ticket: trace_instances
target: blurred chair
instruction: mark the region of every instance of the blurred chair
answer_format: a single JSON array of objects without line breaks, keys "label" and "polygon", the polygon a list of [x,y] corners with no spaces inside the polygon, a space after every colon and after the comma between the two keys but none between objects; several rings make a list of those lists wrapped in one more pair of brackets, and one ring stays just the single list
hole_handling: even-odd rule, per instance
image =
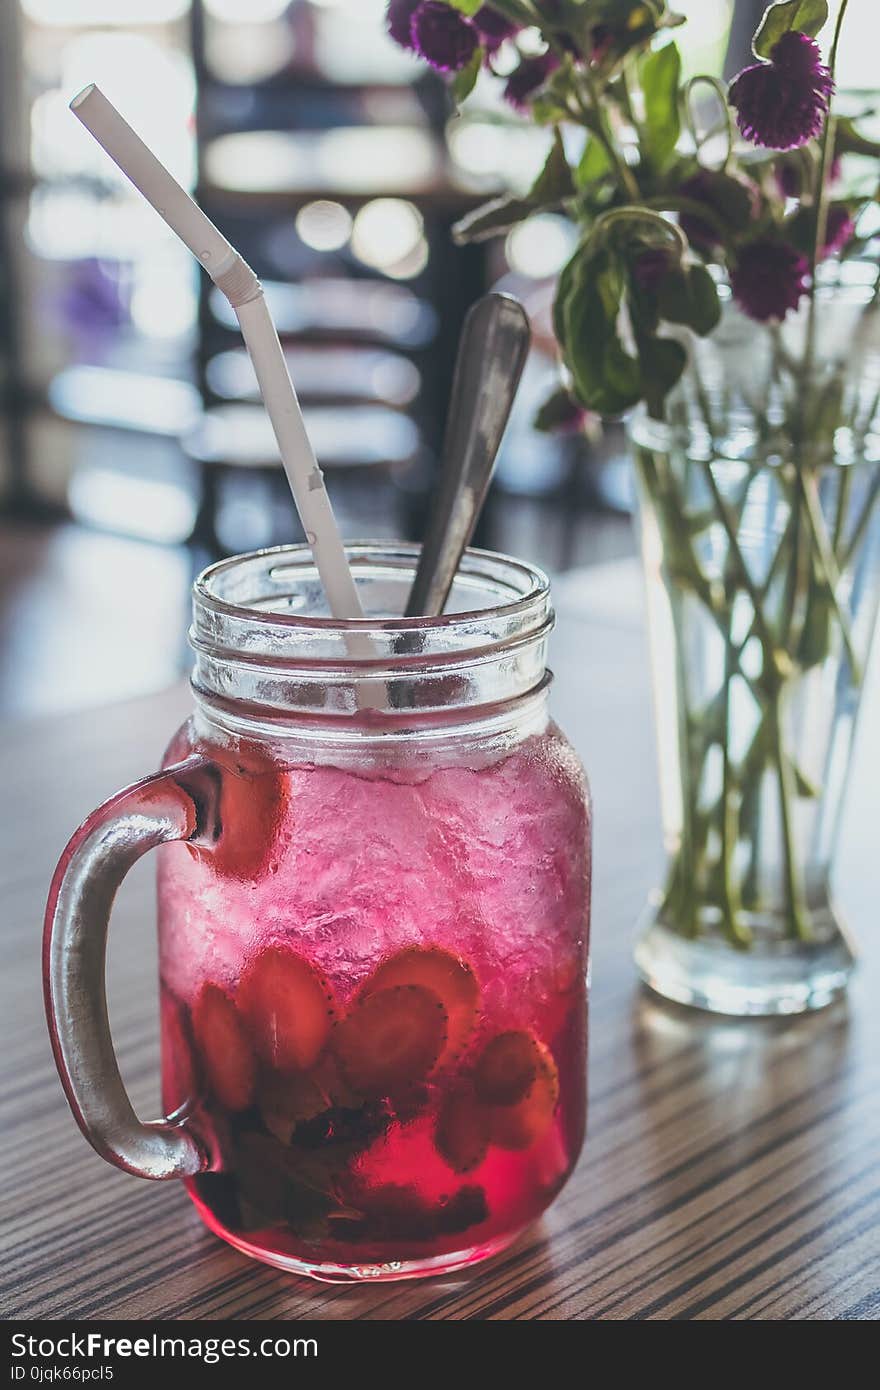
[{"label": "blurred chair", "polygon": [[[199,423],[182,437],[186,458],[198,467],[201,477],[201,501],[192,540],[214,558],[228,552],[220,523],[224,487],[246,478],[259,479],[269,493],[281,497],[289,510],[289,498],[271,425],[261,405],[229,404],[207,409]],[[416,465],[421,445],[417,427],[406,415],[380,404],[359,405],[303,407],[309,435],[336,502],[341,484],[352,482],[358,484],[367,476],[377,501],[381,484],[386,505],[391,504],[387,484]]]},{"label": "blurred chair", "polygon": [[[451,225],[485,196],[464,181],[447,147],[444,131],[450,108],[441,82],[412,63],[384,37],[381,13],[337,12],[298,0],[285,13],[284,57],[261,80],[230,80],[238,61],[204,4],[197,0],[191,11],[192,50],[197,82],[198,200],[261,276],[303,406],[332,408],[338,441],[331,430],[318,458],[343,489],[385,458],[390,490],[400,489],[398,512],[407,531],[420,510],[412,498],[431,483],[431,460],[439,450],[457,340],[466,309],[486,287],[485,251],[453,247]],[[222,297],[203,284],[196,372],[208,413],[227,402],[256,400],[252,374],[239,350],[238,325]],[[201,537],[210,539],[219,477],[241,469],[238,463],[205,458]],[[374,443],[349,431],[349,420],[358,418],[358,429],[379,431]],[[406,445],[393,415],[395,410],[409,417]],[[372,412],[357,418],[345,412],[363,405]]]}]

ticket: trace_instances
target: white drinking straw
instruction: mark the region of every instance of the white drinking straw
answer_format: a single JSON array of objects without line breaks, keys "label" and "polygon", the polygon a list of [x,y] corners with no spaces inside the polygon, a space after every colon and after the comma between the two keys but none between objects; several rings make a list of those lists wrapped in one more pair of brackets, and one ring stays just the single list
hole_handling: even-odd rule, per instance
[{"label": "white drinking straw", "polygon": [[[279,448],[281,460],[334,618],[358,619],[364,614],[320,470],[306,431],[305,424],[273,320],[269,312],[259,280],[248,265],[95,85],[91,83],[70,101],[71,110],[134,185],[195,256],[228,299],[238,319]],[[373,651],[367,638],[364,654]]]}]

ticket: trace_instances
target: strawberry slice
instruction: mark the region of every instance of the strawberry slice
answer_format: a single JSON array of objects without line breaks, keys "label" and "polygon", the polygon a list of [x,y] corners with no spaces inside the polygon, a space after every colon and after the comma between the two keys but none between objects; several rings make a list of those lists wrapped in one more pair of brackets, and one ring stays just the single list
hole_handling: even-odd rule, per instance
[{"label": "strawberry slice", "polygon": [[343,1071],[354,1088],[364,1096],[384,1096],[425,1079],[436,1065],[447,1044],[447,1013],[435,992],[420,985],[396,985],[360,998],[350,1013],[335,1030],[333,1045]]},{"label": "strawberry slice", "polygon": [[437,947],[412,946],[402,950],[380,964],[361,990],[364,997],[394,986],[415,985],[431,990],[440,1000],[446,1010],[448,1035],[441,1063],[453,1061],[462,1051],[477,1021],[480,992],[474,972],[468,964],[447,950]]},{"label": "strawberry slice", "polygon": [[254,880],[266,871],[275,851],[275,842],[287,807],[288,791],[285,777],[263,751],[247,743],[239,749],[234,763],[227,763],[222,766],[219,799],[219,835],[211,852],[216,872],[229,877]]},{"label": "strawberry slice", "polygon": [[463,1085],[447,1094],[440,1107],[435,1134],[435,1146],[440,1155],[456,1173],[467,1173],[479,1166],[486,1154],[490,1138],[490,1116],[486,1106],[481,1103],[470,1086]]},{"label": "strawberry slice", "polygon": [[256,1060],[241,1018],[230,996],[221,987],[207,982],[202,987],[192,1011],[193,1030],[211,1090],[223,1106],[230,1111],[242,1111],[252,1103],[256,1080]]},{"label": "strawberry slice", "polygon": [[511,1030],[497,1035],[486,1044],[474,1067],[473,1076],[475,1092],[480,1099],[488,1104],[506,1106],[514,1105],[525,1097],[536,1080],[543,1064],[541,1046],[533,1034],[525,1031]]},{"label": "strawberry slice", "polygon": [[558,1071],[549,1050],[534,1038],[538,1061],[537,1072],[525,1095],[513,1104],[505,1105],[496,1104],[488,1107],[491,1142],[503,1149],[517,1151],[527,1149],[543,1135],[551,1124],[559,1098],[559,1082]]},{"label": "strawberry slice", "polygon": [[307,1070],[314,1065],[324,1048],[337,1015],[336,1002],[330,985],[325,976],[300,955],[285,947],[272,945],[263,950],[246,969],[239,983],[236,1002],[246,1021],[254,1047],[263,1062],[279,1071],[290,1072]]},{"label": "strawberry slice", "polygon": [[167,1114],[189,1104],[197,1095],[199,1090],[197,1064],[193,1052],[192,1033],[188,1011],[163,984],[160,1003],[162,1099]]}]

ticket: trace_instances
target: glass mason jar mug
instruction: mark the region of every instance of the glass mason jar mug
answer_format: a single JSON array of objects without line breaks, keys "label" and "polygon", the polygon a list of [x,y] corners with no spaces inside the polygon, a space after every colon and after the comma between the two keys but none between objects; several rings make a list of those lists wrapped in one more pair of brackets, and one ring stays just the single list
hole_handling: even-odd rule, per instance
[{"label": "glass mason jar mug", "polygon": [[[87,819],[65,850],[50,891],[46,930],[47,1006],[57,1065],[77,1121],[99,1154],[126,1170],[151,1178],[183,1177],[205,1223],[235,1247],[272,1265],[329,1279],[396,1278],[458,1269],[503,1248],[550,1203],[573,1169],[584,1134],[590,828],[587,786],[575,753],[548,717],[545,655],[552,618],[548,582],[537,570],[501,556],[469,551],[444,618],[400,619],[418,555],[412,547],[363,545],[349,551],[367,619],[351,624],[329,618],[309,550],[299,546],[233,558],[209,568],[194,585],[194,714],[172,740],[162,771],[114,797]],[[112,1051],[103,981],[107,921],[114,892],[134,860],[158,846],[163,1121],[143,1125],[131,1110]]]}]

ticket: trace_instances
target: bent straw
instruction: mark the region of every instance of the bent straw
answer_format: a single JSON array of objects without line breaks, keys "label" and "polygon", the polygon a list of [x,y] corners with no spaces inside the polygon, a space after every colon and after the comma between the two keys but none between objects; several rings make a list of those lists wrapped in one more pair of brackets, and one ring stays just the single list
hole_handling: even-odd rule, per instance
[{"label": "bent straw", "polygon": [[[307,434],[303,417],[275,328],[258,279],[249,266],[96,86],[91,83],[72,99],[70,109],[133,184],[194,255],[228,299],[238,319],[279,448],[282,463],[334,618],[356,619],[365,617],[320,470]],[[360,634],[349,634],[351,648],[366,656],[373,650],[368,638],[362,651]]]}]

